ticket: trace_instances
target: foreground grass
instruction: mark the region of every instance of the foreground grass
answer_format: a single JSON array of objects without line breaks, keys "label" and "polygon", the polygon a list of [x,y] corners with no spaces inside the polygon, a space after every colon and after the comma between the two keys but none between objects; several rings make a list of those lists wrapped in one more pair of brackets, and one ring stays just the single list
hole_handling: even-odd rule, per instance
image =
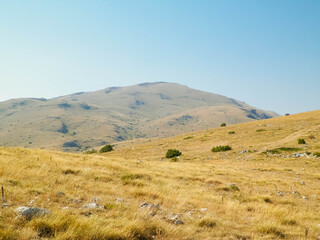
[{"label": "foreground grass", "polygon": [[[97,154],[72,154],[15,148],[0,148],[0,183],[4,188],[7,207],[0,210],[0,239],[32,239],[45,238],[68,239],[304,239],[308,227],[308,239],[316,239],[320,234],[320,205],[319,174],[320,160],[313,157],[296,158],[262,154],[264,150],[288,147],[295,148],[299,137],[307,138],[310,134],[314,137],[302,151],[319,152],[320,148],[317,140],[320,139],[318,119],[308,116],[289,117],[232,126],[195,133],[192,138],[185,139],[186,135],[168,139],[156,139],[142,144],[126,142],[115,146],[115,151],[101,155]],[[13,210],[19,206],[36,206],[50,209],[52,214],[29,221],[17,217]],[[165,152],[172,147],[183,151],[178,163],[165,159]],[[211,152],[212,146],[227,144],[233,147],[231,151],[218,153]],[[95,202],[104,208],[85,209],[81,206],[91,202]],[[161,208],[140,208],[142,202],[159,204]],[[169,219],[177,215],[183,224],[175,224]],[[266,131],[256,132],[262,126]],[[238,153],[245,149],[250,150],[242,154]],[[231,130],[238,134],[227,134]]]}]

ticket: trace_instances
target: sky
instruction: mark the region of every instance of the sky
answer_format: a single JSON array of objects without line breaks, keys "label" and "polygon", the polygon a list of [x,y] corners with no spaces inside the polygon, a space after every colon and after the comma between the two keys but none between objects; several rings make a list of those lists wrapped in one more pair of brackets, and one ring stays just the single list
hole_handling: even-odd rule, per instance
[{"label": "sky", "polygon": [[280,114],[295,113],[320,109],[320,0],[314,0],[166,0],[56,0],[52,1],[32,0],[27,1],[15,0],[0,0],[0,102],[11,98],[34,97],[52,98],[77,92],[98,90],[113,86],[126,86],[146,82],[175,82],[197,89],[219,94],[239,100],[258,108],[275,111]]}]

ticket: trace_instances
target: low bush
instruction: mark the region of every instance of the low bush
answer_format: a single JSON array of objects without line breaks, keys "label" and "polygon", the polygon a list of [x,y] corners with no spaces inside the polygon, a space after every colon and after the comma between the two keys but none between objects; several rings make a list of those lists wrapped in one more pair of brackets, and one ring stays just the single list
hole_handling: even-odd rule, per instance
[{"label": "low bush", "polygon": [[291,148],[285,147],[282,147],[278,148],[269,150],[265,150],[267,151],[263,153],[279,154],[280,152],[287,151],[298,151],[302,149],[298,148]]},{"label": "low bush", "polygon": [[306,143],[304,139],[298,139],[298,144],[306,144]]},{"label": "low bush", "polygon": [[222,127],[226,127],[226,123],[223,123],[219,126]]},{"label": "low bush", "polygon": [[100,153],[108,152],[113,151],[113,146],[109,144],[106,145],[100,149]]},{"label": "low bush", "polygon": [[187,137],[186,137],[182,140],[186,140],[194,138],[192,137],[194,136],[189,136]]},{"label": "low bush", "polygon": [[75,139],[74,141],[68,142],[63,143],[63,147],[66,148],[80,148],[81,147]]},{"label": "low bush", "polygon": [[85,154],[92,154],[97,153],[97,150],[93,149],[86,151]]},{"label": "low bush", "polygon": [[169,149],[166,154],[166,158],[172,158],[180,156],[182,154],[179,150],[173,149]]},{"label": "low bush", "polygon": [[315,155],[313,156],[320,157],[320,152],[316,152],[312,154]]},{"label": "low bush", "polygon": [[228,134],[235,134],[235,131],[229,131]]},{"label": "low bush", "polygon": [[228,151],[233,149],[228,145],[224,145],[226,146],[220,146],[214,147],[210,150],[213,152],[215,152]]},{"label": "low bush", "polygon": [[261,132],[266,131],[266,129],[257,129],[256,132]]}]

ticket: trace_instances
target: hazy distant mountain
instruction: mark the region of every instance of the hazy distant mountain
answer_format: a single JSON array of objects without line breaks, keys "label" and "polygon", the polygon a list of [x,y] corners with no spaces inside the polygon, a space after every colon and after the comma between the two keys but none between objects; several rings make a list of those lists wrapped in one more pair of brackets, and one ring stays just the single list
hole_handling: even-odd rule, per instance
[{"label": "hazy distant mountain", "polygon": [[0,145],[7,146],[39,147],[71,151],[83,150],[111,142],[143,137],[165,137],[187,132],[219,126],[223,122],[231,124],[279,116],[275,113],[257,109],[237,100],[219,95],[189,88],[180,84],[159,82],[160,83],[147,83],[126,87],[113,87],[93,92],[82,92],[50,99],[37,99],[33,98],[23,99],[14,99],[0,103]]}]

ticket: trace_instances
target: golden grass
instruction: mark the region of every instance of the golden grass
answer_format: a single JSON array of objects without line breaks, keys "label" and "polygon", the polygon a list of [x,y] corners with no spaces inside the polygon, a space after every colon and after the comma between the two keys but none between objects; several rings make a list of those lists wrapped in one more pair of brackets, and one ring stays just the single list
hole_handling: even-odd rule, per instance
[{"label": "golden grass", "polygon": [[[316,239],[320,234],[320,188],[320,159],[312,157],[287,158],[292,152],[271,155],[262,153],[268,149],[284,147],[301,147],[296,140],[303,137],[307,143],[299,152],[320,152],[320,111],[313,112],[230,126],[193,133],[165,139],[141,140],[116,144],[115,151],[104,154],[77,154],[17,148],[0,148],[0,184],[4,186],[7,208],[2,208],[0,215],[0,239],[33,239],[44,238],[69,239],[304,239],[308,227],[308,239]],[[52,214],[29,221],[17,217],[13,210],[19,206],[31,206],[31,205],[50,209]],[[166,151],[172,147],[183,152],[176,163],[164,158]],[[211,148],[219,145],[231,145],[232,151],[212,153]],[[82,207],[85,203],[93,202],[92,198],[97,198],[96,202],[105,208],[88,209]],[[160,204],[160,208],[139,208],[142,202]],[[176,214],[184,224],[175,224],[168,219]],[[236,134],[227,134],[232,130]],[[244,153],[238,153],[244,150],[249,150]],[[267,130],[257,132],[261,128]],[[297,190],[300,194],[292,194]],[[279,191],[284,196],[278,196]]]}]

